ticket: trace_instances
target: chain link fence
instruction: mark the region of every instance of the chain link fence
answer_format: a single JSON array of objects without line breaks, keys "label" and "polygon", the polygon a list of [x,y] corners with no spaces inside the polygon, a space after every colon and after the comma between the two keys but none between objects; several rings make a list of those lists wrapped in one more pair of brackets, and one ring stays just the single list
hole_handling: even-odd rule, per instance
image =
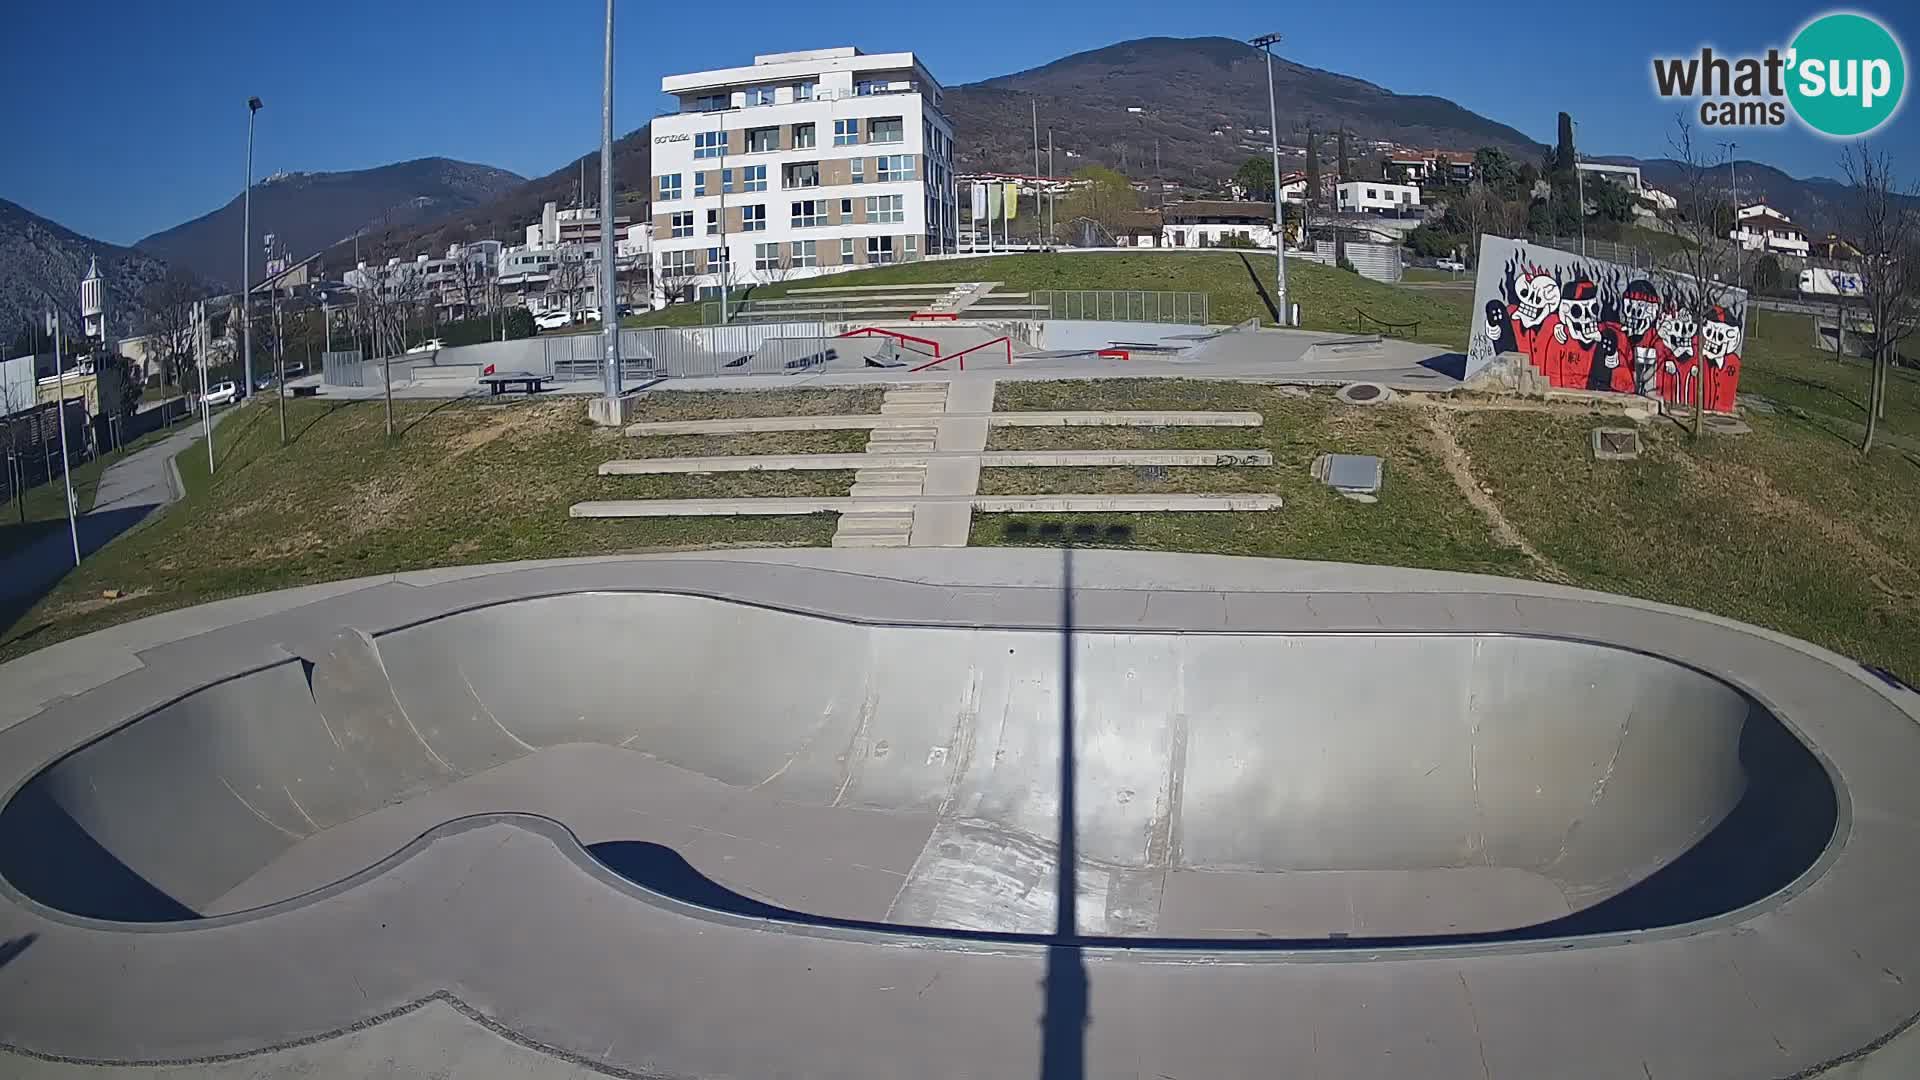
[{"label": "chain link fence", "polygon": [[1038,290],[1028,293],[1033,317],[1057,319],[1204,325],[1208,323],[1209,294],[1202,292],[1171,292],[1103,290]]}]

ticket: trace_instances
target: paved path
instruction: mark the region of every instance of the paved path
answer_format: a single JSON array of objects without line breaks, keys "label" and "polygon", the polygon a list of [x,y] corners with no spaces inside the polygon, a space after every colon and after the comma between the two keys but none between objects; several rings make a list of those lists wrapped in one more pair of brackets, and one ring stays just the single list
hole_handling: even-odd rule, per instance
[{"label": "paved path", "polygon": [[[91,510],[80,516],[77,526],[80,549],[83,559],[135,525],[155,510],[176,500],[182,494],[174,489],[170,468],[171,458],[201,437],[198,423],[182,427],[176,433],[109,466],[102,475]],[[71,536],[65,529],[48,532],[33,543],[0,560],[0,610],[11,610],[29,605],[74,567]],[[224,412],[215,416],[216,425],[228,414]]]}]

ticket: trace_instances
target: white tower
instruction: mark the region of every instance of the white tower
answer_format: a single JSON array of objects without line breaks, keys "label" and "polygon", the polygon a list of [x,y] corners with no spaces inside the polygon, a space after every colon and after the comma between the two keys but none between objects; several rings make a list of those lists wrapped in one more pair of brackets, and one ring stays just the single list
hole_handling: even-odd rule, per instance
[{"label": "white tower", "polygon": [[106,341],[105,326],[105,284],[95,258],[90,263],[89,270],[80,283],[80,305],[86,337],[98,339],[104,346]]}]

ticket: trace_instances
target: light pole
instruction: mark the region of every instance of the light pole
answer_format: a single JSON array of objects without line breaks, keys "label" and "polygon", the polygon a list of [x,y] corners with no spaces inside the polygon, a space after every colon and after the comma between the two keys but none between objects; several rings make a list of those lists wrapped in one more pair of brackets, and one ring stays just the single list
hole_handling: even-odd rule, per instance
[{"label": "light pole", "polygon": [[243,269],[240,294],[240,308],[243,320],[243,368],[244,382],[241,392],[242,396],[251,394],[253,385],[252,356],[250,269],[251,242],[250,211],[254,133],[254,116],[262,107],[261,98],[254,96],[248,99],[248,133],[246,163],[246,182],[243,199]]},{"label": "light pole", "polygon": [[52,340],[58,381],[56,415],[60,436],[62,471],[74,564],[77,568],[81,562],[77,538],[76,504],[71,480],[67,434],[67,417],[60,317],[57,308],[48,312],[48,330]]},{"label": "light pole", "polygon": [[601,305],[604,354],[603,389],[613,415],[618,416],[617,402],[621,392],[622,363],[620,351],[613,211],[613,156],[614,0],[606,0],[605,11],[601,164],[601,244],[602,268]]},{"label": "light pole", "polygon": [[1270,137],[1275,213],[1274,235],[1276,250],[1276,303],[1279,326],[1291,326],[1292,322],[1287,293],[1284,241],[1284,204],[1277,144],[1277,105],[1274,90],[1271,47],[1281,41],[1281,35],[1274,33],[1253,38],[1250,43],[1264,52],[1266,56],[1270,111]]},{"label": "light pole", "polygon": [[1734,153],[1738,143],[1730,140],[1723,143],[1727,153],[1732,201],[1732,227],[1730,235],[1733,249],[1735,283],[1740,282],[1740,266],[1743,243],[1739,238],[1740,205],[1734,159]]}]

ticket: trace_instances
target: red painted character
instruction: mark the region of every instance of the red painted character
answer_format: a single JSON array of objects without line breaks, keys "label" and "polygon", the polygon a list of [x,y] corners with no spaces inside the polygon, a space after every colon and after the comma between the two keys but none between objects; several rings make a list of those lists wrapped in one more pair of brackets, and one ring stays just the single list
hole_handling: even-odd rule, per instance
[{"label": "red painted character", "polygon": [[1630,388],[1620,391],[1629,393],[1656,394],[1660,369],[1659,340],[1656,324],[1660,314],[1660,299],[1652,283],[1643,278],[1629,283],[1621,303],[1621,318],[1616,327],[1624,365],[1628,368]]},{"label": "red painted character", "polygon": [[1575,282],[1564,291],[1550,335],[1543,344],[1544,367],[1552,386],[1587,390],[1600,349],[1601,335],[1598,318],[1599,304],[1598,291],[1593,282],[1583,279]]},{"label": "red painted character", "polygon": [[1496,300],[1488,302],[1486,314],[1486,332],[1498,351],[1517,351],[1532,357],[1537,355],[1538,342],[1551,332],[1551,322],[1561,298],[1558,283],[1544,271],[1534,269],[1523,273],[1514,286],[1515,303],[1503,305]]},{"label": "red painted character", "polygon": [[1680,310],[1669,310],[1661,316],[1657,327],[1659,367],[1657,390],[1661,399],[1670,403],[1691,404],[1693,399],[1693,380],[1697,339],[1695,321],[1690,313]]},{"label": "red painted character", "polygon": [[1700,338],[1705,377],[1704,406],[1709,411],[1734,412],[1741,361],[1739,353],[1741,329],[1724,307],[1716,305],[1701,328]]}]

